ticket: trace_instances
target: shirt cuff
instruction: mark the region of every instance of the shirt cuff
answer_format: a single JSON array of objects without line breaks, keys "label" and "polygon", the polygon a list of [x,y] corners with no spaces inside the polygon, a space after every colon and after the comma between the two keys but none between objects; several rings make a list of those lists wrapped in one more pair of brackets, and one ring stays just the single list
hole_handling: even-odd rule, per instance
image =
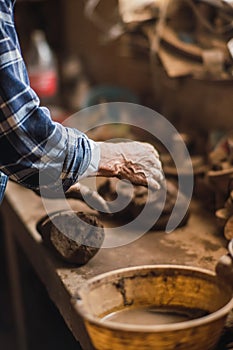
[{"label": "shirt cuff", "polygon": [[89,139],[90,146],[91,152],[91,160],[88,167],[84,173],[78,177],[78,180],[80,180],[86,177],[94,175],[98,171],[100,159],[100,147],[99,143],[95,142],[94,141]]}]

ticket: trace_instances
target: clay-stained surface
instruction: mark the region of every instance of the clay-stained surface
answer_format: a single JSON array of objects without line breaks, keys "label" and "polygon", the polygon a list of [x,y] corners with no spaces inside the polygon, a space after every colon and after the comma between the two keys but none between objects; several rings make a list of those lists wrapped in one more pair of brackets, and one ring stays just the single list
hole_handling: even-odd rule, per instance
[{"label": "clay-stained surface", "polygon": [[[159,231],[150,232],[145,234],[141,238],[134,242],[119,248],[101,249],[95,257],[86,265],[80,268],[77,268],[64,265],[62,269],[56,269],[65,280],[71,276],[72,283],[76,288],[75,274],[83,276],[84,279],[89,278],[97,274],[121,267],[148,264],[165,263],[190,265],[203,267],[213,270],[217,261],[226,251],[227,242],[218,226],[213,213],[205,212],[200,203],[191,203],[190,217],[186,225],[169,234]],[[16,185],[13,183],[9,183],[7,193],[7,198],[29,232],[28,232],[40,245],[41,241],[41,237],[36,230],[36,223],[45,213],[41,199],[32,192]],[[77,201],[69,200],[70,207],[76,210],[92,212],[84,203]],[[51,211],[62,209],[64,205],[62,201],[56,200],[47,200],[51,205]],[[73,288],[69,291],[72,292]]]},{"label": "clay-stained surface", "polygon": [[[128,266],[151,264],[177,264],[202,267],[213,271],[218,260],[226,252],[227,242],[222,232],[218,226],[214,214],[205,210],[201,203],[193,202],[190,209],[190,217],[186,225],[169,234],[159,231],[151,231],[132,243],[116,248],[103,248],[85,265],[81,267],[67,264],[55,258],[43,244],[40,234],[36,230],[36,223],[45,213],[41,199],[31,191],[10,182],[7,189],[6,200],[11,209],[13,215],[21,224],[21,231],[13,229],[13,233],[26,253],[34,267],[45,284],[50,296],[60,310],[65,320],[77,339],[84,343],[81,334],[79,320],[72,312],[72,297],[76,296],[78,287],[83,284],[85,280],[101,273]],[[68,200],[69,206],[75,210],[93,212],[85,204],[76,200]],[[64,207],[64,202],[57,200],[49,200],[51,211],[59,210]],[[13,228],[16,223],[11,219]],[[226,334],[229,338],[229,327]],[[91,348],[86,345],[85,350]]]}]

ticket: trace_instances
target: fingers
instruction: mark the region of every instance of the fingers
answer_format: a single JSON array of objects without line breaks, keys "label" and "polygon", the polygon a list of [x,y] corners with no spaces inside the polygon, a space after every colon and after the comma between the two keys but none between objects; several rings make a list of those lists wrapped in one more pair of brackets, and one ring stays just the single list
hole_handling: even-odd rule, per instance
[{"label": "fingers", "polygon": [[136,175],[125,177],[127,176],[118,176],[118,178],[122,179],[126,179],[130,181],[133,185],[139,185],[151,188],[153,190],[158,190],[161,188],[161,184],[162,180],[159,180],[151,176],[146,177],[145,175],[137,175],[136,173]]},{"label": "fingers", "polygon": [[107,203],[102,196],[99,195],[98,192],[94,191],[91,191],[91,193],[89,193],[89,202],[93,208],[101,212],[107,213],[111,213],[110,209]]},{"label": "fingers", "polygon": [[148,186],[153,188],[153,187],[155,188],[157,182],[158,188],[159,190],[162,184],[165,180],[165,177],[161,166],[159,169],[153,169],[152,177],[148,176]]},{"label": "fingers", "polygon": [[147,186],[152,189],[157,190],[159,190],[161,187],[160,183],[152,178],[148,178],[147,181]]},{"label": "fingers", "polygon": [[109,207],[107,203],[102,196],[100,196],[98,192],[92,190],[83,184],[78,183],[74,185],[66,192],[66,198],[78,199],[84,202],[90,207],[101,212],[104,212],[109,213],[110,211]]},{"label": "fingers", "polygon": [[74,184],[74,185],[70,187],[68,191],[66,191],[65,196],[68,199],[69,198],[82,200],[82,195],[80,191],[80,185],[81,184],[78,183]]}]

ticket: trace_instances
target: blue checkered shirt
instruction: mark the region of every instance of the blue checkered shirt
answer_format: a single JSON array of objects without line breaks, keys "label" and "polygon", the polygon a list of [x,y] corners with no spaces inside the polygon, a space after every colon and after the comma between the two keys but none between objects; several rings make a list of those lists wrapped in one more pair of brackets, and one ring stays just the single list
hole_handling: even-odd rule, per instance
[{"label": "blue checkered shirt", "polygon": [[0,180],[0,194],[2,198],[8,177],[20,184],[26,187],[37,190],[42,187],[47,188],[53,191],[59,191],[62,187],[65,191],[79,179],[77,178],[86,171],[91,161],[91,141],[83,134],[75,129],[65,127],[58,123],[52,121],[48,109],[39,105],[40,101],[35,93],[30,87],[27,73],[20,49],[14,24],[13,13],[14,0],[0,0],[0,169],[1,173]]}]

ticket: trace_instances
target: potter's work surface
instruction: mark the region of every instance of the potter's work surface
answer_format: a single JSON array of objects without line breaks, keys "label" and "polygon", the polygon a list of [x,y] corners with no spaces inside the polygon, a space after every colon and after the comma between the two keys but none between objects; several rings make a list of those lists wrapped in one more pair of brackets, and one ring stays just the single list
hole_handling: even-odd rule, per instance
[{"label": "potter's work surface", "polygon": [[[169,234],[159,231],[153,231],[145,234],[134,242],[115,248],[103,248],[85,265],[81,267],[66,264],[59,260],[43,245],[41,237],[36,228],[37,221],[46,214],[41,198],[32,192],[9,181],[7,188],[6,196],[2,208],[6,213],[14,235],[26,253],[30,261],[45,284],[52,299],[58,307],[76,338],[80,340],[80,328],[69,304],[72,297],[76,295],[77,289],[85,280],[104,272],[128,266],[156,264],[178,264],[202,267],[213,271],[218,260],[226,251],[227,243],[217,224],[213,213],[206,211],[199,202],[192,201],[190,217],[186,225]],[[77,200],[69,200],[69,204],[73,210],[92,212],[85,204]],[[62,209],[62,203],[58,200],[50,200],[51,211]],[[84,350],[92,348],[87,346]],[[61,297],[64,292],[65,296]]]}]

